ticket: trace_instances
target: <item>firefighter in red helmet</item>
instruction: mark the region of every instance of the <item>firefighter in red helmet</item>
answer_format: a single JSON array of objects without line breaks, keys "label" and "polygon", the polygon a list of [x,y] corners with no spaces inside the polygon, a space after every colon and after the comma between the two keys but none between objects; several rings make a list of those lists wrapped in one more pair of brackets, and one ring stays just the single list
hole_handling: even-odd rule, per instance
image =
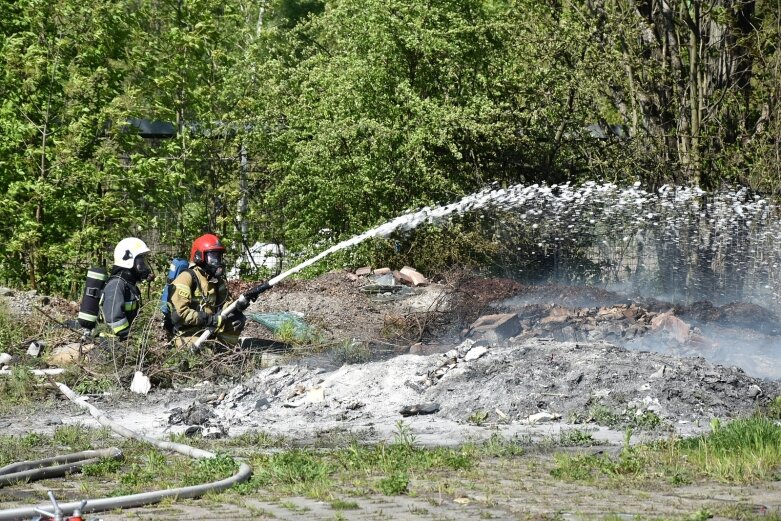
[{"label": "firefighter in red helmet", "polygon": [[236,343],[246,321],[242,312],[245,307],[235,309],[232,313],[225,317],[220,316],[221,310],[232,302],[225,279],[224,248],[217,236],[212,234],[206,234],[197,238],[192,244],[189,261],[191,266],[182,272],[172,281],[173,291],[170,297],[171,305],[171,319],[174,329],[176,346],[182,347],[193,343],[205,328],[211,328],[219,341],[231,345]]}]

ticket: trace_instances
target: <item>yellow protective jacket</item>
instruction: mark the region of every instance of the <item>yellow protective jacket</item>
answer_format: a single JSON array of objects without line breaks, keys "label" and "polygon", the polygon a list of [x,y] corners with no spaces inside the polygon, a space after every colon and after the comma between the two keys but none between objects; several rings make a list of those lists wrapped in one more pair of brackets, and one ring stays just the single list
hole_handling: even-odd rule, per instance
[{"label": "yellow protective jacket", "polygon": [[221,278],[216,280],[212,279],[197,265],[191,264],[188,270],[184,270],[172,281],[171,308],[171,320],[176,332],[185,335],[192,335],[204,329],[211,315],[221,312],[223,308],[231,303],[233,299],[230,297],[225,279]]}]

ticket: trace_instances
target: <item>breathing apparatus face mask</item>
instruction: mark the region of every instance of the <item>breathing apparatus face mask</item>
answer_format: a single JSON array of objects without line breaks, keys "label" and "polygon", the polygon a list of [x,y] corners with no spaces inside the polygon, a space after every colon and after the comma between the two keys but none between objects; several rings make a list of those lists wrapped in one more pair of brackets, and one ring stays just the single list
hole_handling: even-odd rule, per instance
[{"label": "breathing apparatus face mask", "polygon": [[218,278],[223,277],[225,270],[223,260],[223,252],[217,251],[209,251],[205,253],[204,266],[204,270],[213,277]]},{"label": "breathing apparatus face mask", "polygon": [[151,270],[146,263],[144,255],[138,255],[134,260],[133,270],[134,270],[137,276],[139,281],[151,281],[155,279],[154,275]]}]

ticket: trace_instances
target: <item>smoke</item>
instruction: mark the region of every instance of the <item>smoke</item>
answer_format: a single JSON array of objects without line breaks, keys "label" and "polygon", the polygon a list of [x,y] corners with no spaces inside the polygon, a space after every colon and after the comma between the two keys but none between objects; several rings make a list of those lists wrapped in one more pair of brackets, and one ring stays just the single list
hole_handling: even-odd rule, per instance
[{"label": "smoke", "polygon": [[[627,299],[657,299],[671,306],[709,305],[718,306],[734,302],[752,303],[770,310],[777,316],[781,310],[781,221],[778,208],[762,197],[744,188],[708,193],[698,188],[665,186],[654,192],[645,191],[638,182],[628,188],[609,183],[587,182],[579,186],[538,184],[480,191],[451,204],[409,212],[375,228],[341,242],[270,280],[272,285],[334,253],[374,237],[386,237],[395,232],[413,229],[421,224],[445,222],[454,215],[479,212],[493,227],[492,233],[502,248],[496,263],[502,267],[503,275],[517,280],[591,285],[620,292]],[[762,362],[748,363],[747,358],[759,360],[779,344],[777,335],[753,341],[738,333],[732,336],[719,333],[720,345],[709,355],[740,366],[762,367]],[[732,330],[744,329],[726,324]]]}]

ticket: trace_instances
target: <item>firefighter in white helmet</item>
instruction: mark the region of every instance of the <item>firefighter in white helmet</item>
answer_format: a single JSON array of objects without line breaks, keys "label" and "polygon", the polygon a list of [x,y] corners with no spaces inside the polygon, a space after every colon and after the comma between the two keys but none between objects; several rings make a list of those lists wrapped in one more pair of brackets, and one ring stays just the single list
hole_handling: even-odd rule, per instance
[{"label": "firefighter in white helmet", "polygon": [[109,278],[103,290],[103,296],[101,307],[104,322],[110,327],[113,334],[122,340],[126,340],[129,334],[130,326],[137,315],[141,304],[141,292],[138,286],[139,282],[154,280],[154,275],[146,261],[146,257],[150,250],[142,240],[134,237],[121,239],[114,249],[114,259]]}]

